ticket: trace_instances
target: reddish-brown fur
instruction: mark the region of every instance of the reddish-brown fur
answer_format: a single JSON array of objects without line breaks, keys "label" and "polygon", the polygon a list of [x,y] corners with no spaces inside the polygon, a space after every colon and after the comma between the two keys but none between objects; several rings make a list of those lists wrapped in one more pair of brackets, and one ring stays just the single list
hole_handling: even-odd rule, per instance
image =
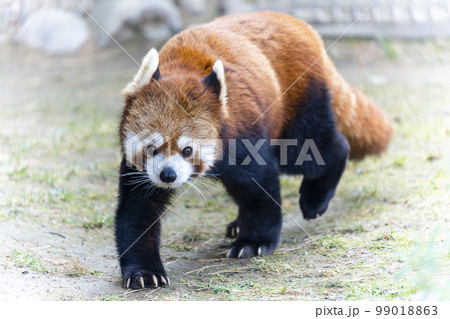
[{"label": "reddish-brown fur", "polygon": [[[324,45],[319,35],[307,24],[285,14],[269,12],[257,12],[224,17],[207,24],[189,29],[175,36],[167,42],[160,52],[160,70],[162,78],[143,87],[141,91],[127,96],[127,101],[120,132],[126,129],[138,132],[143,128],[162,127],[165,134],[175,140],[187,131],[195,138],[220,138],[222,122],[229,128],[231,136],[254,129],[253,123],[271,106],[255,125],[264,125],[268,129],[271,138],[279,138],[306,97],[306,91],[312,80],[324,82],[330,90],[338,128],[347,138],[351,147],[351,157],[360,158],[368,154],[379,154],[388,146],[392,131],[390,123],[384,113],[371,100],[348,84],[337,72],[331,60],[324,51]],[[217,96],[198,83],[211,72],[213,63],[221,59],[225,67],[228,102],[228,116],[224,117]]]}]

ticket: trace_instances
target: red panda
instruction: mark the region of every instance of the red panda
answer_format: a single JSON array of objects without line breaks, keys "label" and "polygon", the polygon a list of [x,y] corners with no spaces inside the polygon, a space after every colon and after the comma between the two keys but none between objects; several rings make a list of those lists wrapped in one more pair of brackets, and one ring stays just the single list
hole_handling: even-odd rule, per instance
[{"label": "red panda", "polygon": [[[303,175],[300,191],[300,207],[306,219],[315,218],[325,212],[345,168],[348,157],[358,159],[368,155],[378,155],[385,150],[391,138],[392,130],[390,122],[382,110],[369,98],[349,85],[339,74],[325,51],[321,38],[309,25],[286,14],[270,12],[257,12],[223,17],[212,22],[183,31],[169,40],[159,53],[153,48],[144,58],[140,70],[124,90],[125,102],[120,128],[120,133],[123,157],[120,172],[118,207],[116,213],[116,240],[122,273],[123,288],[152,288],[170,284],[159,254],[161,219],[177,188],[186,183],[195,183],[195,178],[213,176],[219,179],[239,207],[238,218],[227,226],[227,236],[236,238],[227,253],[229,258],[248,258],[253,256],[270,254],[278,245],[282,221],[279,174]],[[315,160],[301,148],[308,143],[315,154]],[[200,150],[205,148],[209,156],[202,156]]]}]

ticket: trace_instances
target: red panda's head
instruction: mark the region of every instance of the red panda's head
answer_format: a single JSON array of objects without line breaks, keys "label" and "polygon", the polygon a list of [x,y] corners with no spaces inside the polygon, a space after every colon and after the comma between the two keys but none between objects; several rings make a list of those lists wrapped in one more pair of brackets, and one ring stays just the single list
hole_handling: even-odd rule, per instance
[{"label": "red panda's head", "polygon": [[221,154],[220,136],[222,127],[221,118],[227,116],[226,103],[226,91],[224,69],[221,61],[216,62],[211,73],[203,78],[194,74],[175,74],[168,76],[161,75],[159,69],[159,58],[156,50],[152,49],[144,58],[140,69],[130,84],[125,88],[124,93],[126,102],[121,123],[120,134],[123,152],[128,164],[147,174],[151,182],[159,187],[178,187],[185,183],[189,178],[205,174]]}]

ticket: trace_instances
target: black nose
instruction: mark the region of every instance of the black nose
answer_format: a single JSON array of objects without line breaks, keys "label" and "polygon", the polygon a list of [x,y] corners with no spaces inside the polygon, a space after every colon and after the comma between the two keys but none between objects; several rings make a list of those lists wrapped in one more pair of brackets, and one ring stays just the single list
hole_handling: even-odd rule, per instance
[{"label": "black nose", "polygon": [[161,171],[160,176],[161,181],[168,183],[174,182],[176,180],[177,176],[175,172],[172,168],[168,167],[166,167]]}]

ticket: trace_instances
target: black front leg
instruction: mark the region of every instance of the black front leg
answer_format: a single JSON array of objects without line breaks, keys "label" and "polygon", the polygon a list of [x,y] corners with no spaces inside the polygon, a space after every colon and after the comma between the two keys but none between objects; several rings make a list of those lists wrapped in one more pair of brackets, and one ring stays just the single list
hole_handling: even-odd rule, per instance
[{"label": "black front leg", "polygon": [[279,241],[282,222],[281,208],[279,207],[280,199],[280,187],[277,174],[269,174],[270,177],[262,175],[251,177],[246,180],[237,178],[232,181],[225,181],[224,184],[230,194],[239,206],[239,213],[237,219],[229,227],[234,228],[233,235],[228,237],[237,237],[236,241],[233,243],[227,253],[227,257],[234,258],[247,258],[255,256],[270,254],[276,247]]},{"label": "black front leg", "polygon": [[159,252],[161,223],[160,218],[170,200],[171,194],[170,190],[155,188],[150,182],[143,184],[138,184],[140,174],[135,170],[128,167],[123,159],[120,170],[119,197],[118,207],[116,213],[115,237],[119,256],[122,275],[122,287],[127,288],[154,288],[169,284],[169,280],[163,267]]},{"label": "black front leg", "polygon": [[[238,218],[227,226],[227,237],[236,238],[227,253],[227,257],[234,258],[247,258],[264,254],[268,255],[275,249],[279,241],[282,222],[282,218],[280,205],[281,201],[278,164],[271,147],[267,141],[259,150],[262,161],[258,161],[254,158],[247,164],[246,159],[249,153],[242,140],[237,140],[235,151],[226,151],[224,161],[216,164],[214,172],[218,174],[228,192],[239,207]],[[230,154],[235,154],[236,160],[233,165],[229,158]],[[255,139],[250,142],[255,145],[259,141]]]}]

